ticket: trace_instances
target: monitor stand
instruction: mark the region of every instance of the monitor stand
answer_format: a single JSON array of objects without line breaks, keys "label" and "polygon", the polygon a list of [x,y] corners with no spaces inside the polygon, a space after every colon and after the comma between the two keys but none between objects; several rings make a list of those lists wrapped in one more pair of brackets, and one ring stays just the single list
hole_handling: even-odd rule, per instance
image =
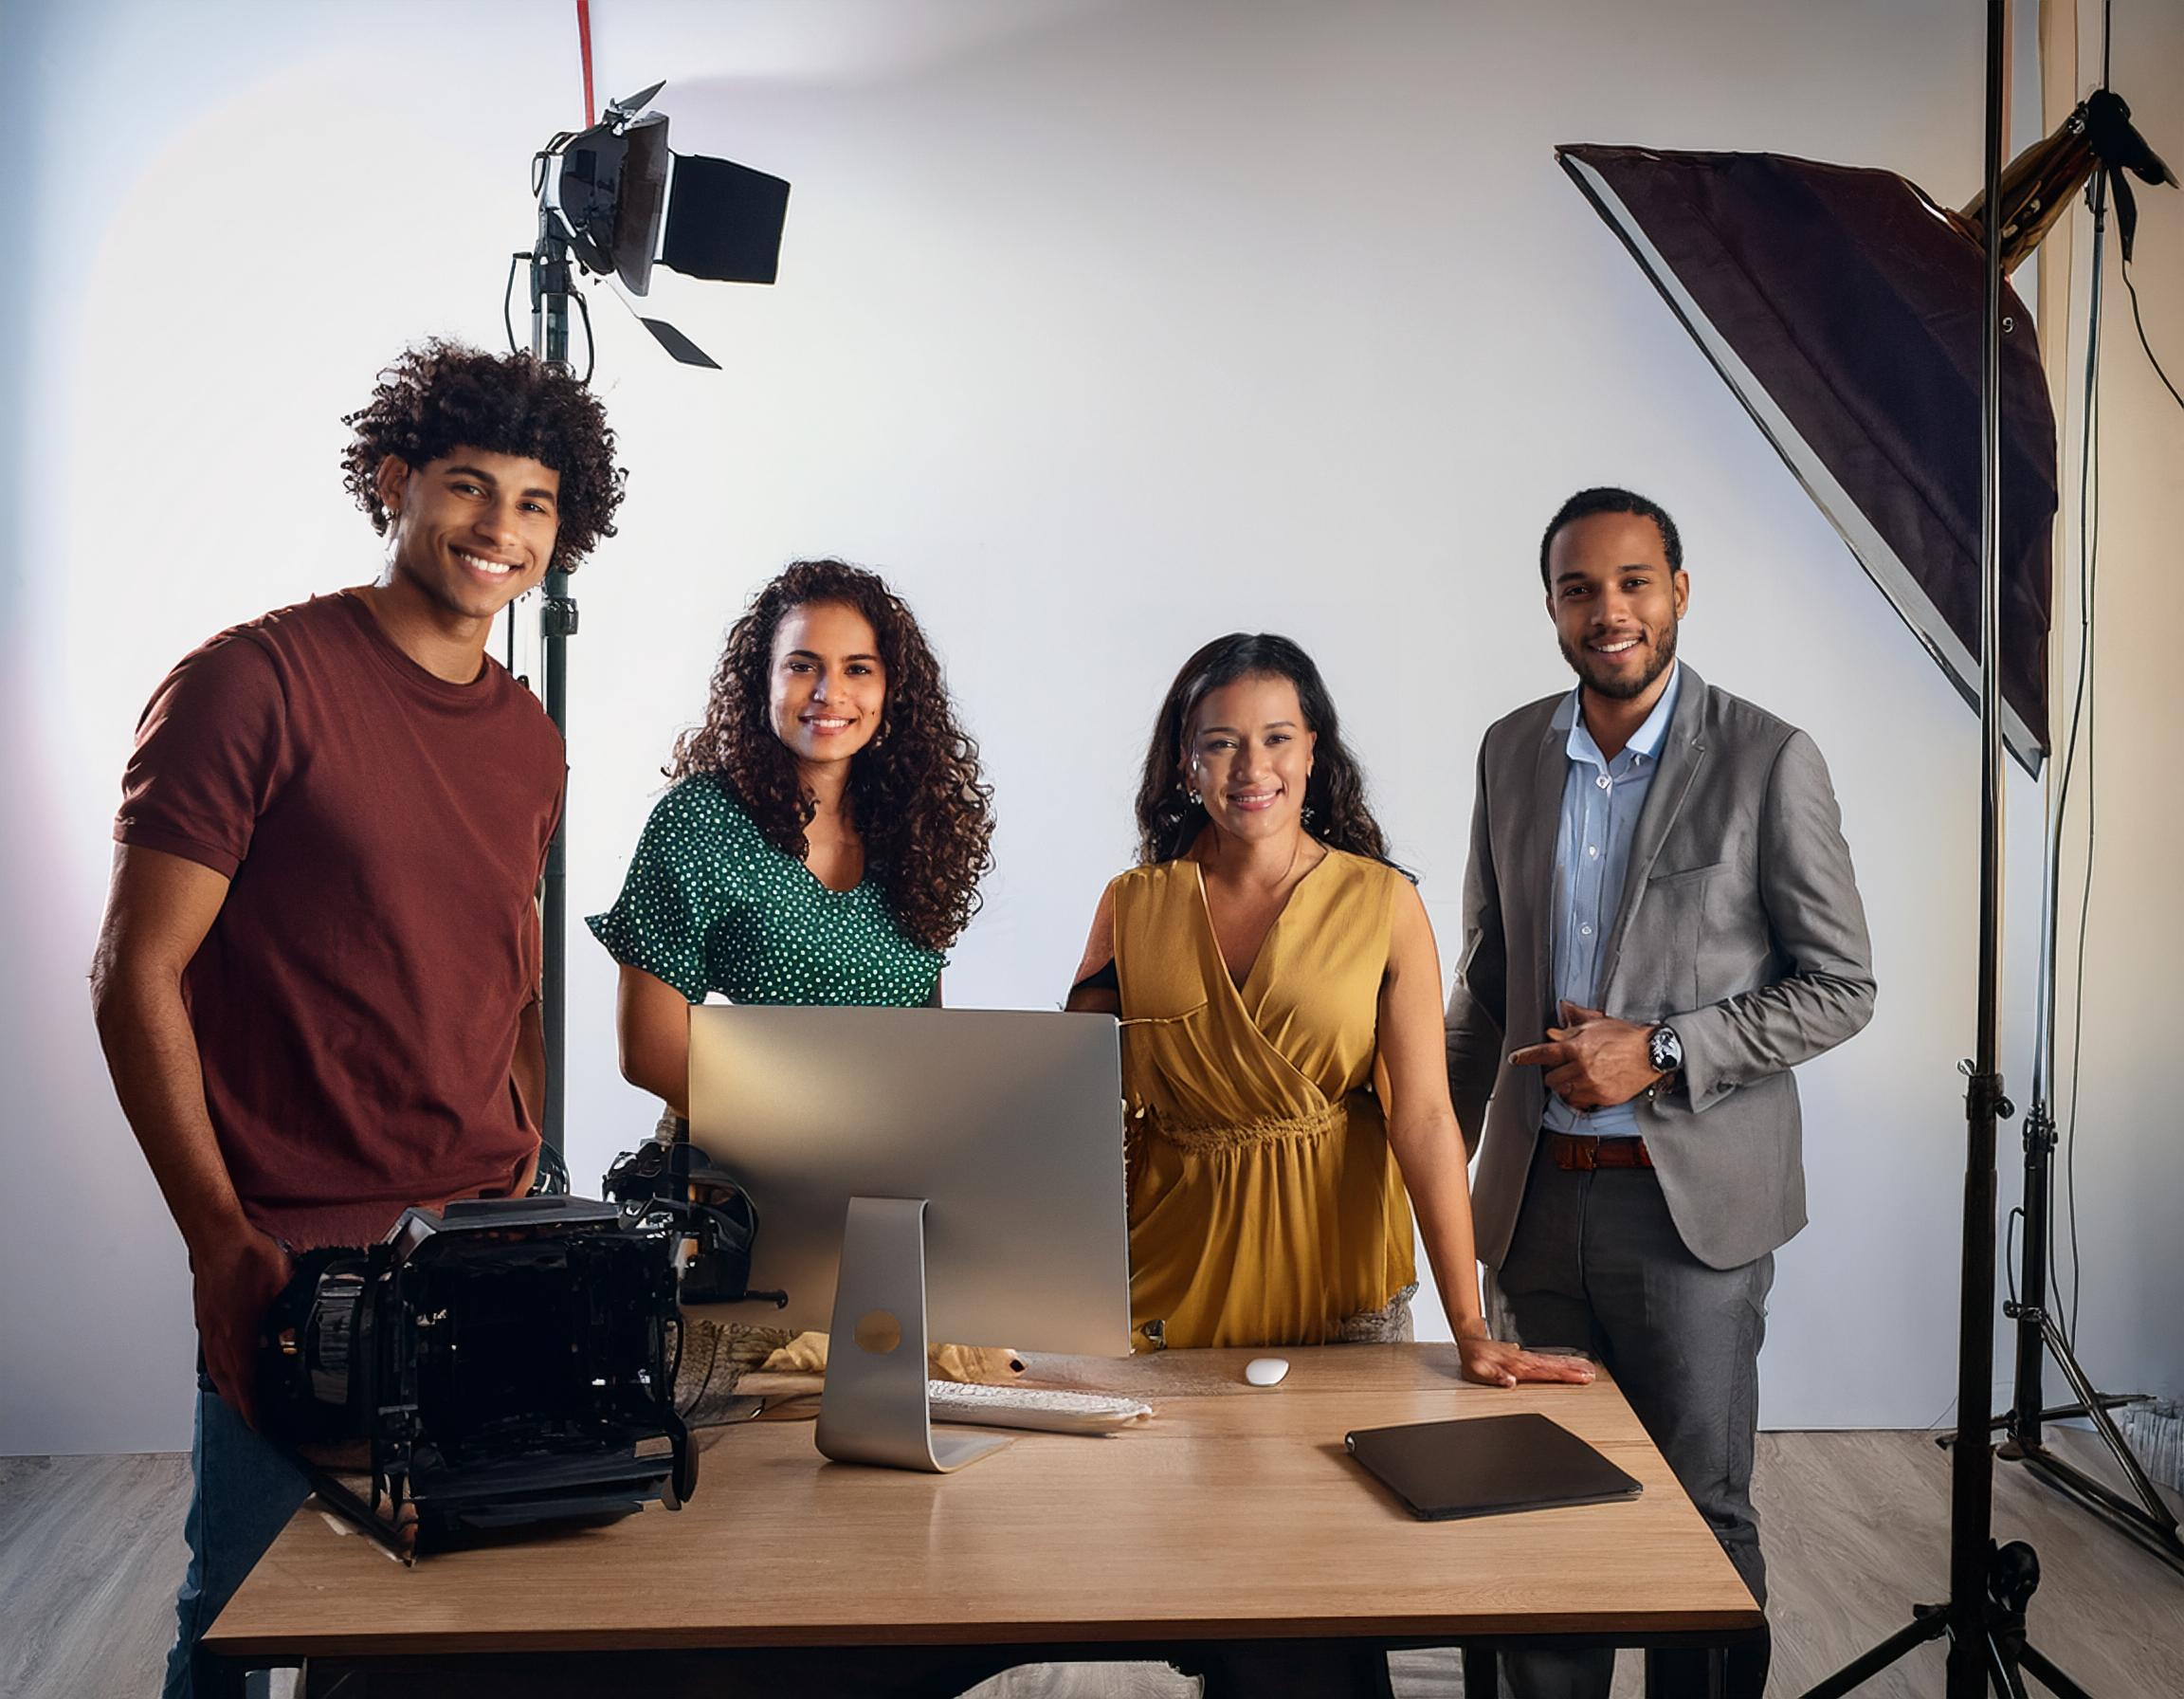
[{"label": "monitor stand", "polygon": [[817,1448],[831,1460],[933,1472],[950,1472],[1011,1442],[1009,1435],[935,1434],[930,1425],[923,1224],[926,1199],[853,1197],[849,1201],[842,1245],[827,1371],[816,1430]]}]

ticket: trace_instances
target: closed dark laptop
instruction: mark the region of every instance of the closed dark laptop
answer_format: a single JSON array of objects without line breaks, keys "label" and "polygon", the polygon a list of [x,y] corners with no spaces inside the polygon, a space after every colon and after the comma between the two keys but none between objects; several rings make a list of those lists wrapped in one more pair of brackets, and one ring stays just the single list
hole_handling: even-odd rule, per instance
[{"label": "closed dark laptop", "polygon": [[1344,1438],[1350,1453],[1399,1495],[1421,1520],[1447,1520],[1631,1498],[1643,1490],[1640,1484],[1578,1437],[1542,1415],[1510,1415],[1354,1431]]}]

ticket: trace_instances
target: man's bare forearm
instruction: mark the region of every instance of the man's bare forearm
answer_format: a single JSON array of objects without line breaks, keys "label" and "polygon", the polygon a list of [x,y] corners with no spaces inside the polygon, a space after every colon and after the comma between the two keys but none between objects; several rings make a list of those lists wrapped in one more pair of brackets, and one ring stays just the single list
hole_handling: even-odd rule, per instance
[{"label": "man's bare forearm", "polygon": [[100,968],[94,979],[94,1015],[117,1095],[176,1224],[193,1253],[200,1254],[247,1226],[206,1107],[199,1053],[177,977],[161,970],[123,963]]}]

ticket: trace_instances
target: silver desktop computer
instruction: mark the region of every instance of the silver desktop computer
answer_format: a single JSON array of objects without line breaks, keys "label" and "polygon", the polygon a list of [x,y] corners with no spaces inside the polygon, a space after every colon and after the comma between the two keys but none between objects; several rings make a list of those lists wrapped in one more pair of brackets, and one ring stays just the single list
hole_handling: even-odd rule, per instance
[{"label": "silver desktop computer", "polygon": [[1009,1441],[1005,1436],[933,1433],[927,1401],[927,1348],[931,1339],[1119,1358],[1131,1350],[1118,1023],[1111,1015],[995,1011],[705,1005],[690,1011],[690,1137],[741,1182],[759,1212],[751,1285],[787,1291],[786,1325],[828,1329],[832,1339],[816,1443],[831,1458],[945,1473]]}]

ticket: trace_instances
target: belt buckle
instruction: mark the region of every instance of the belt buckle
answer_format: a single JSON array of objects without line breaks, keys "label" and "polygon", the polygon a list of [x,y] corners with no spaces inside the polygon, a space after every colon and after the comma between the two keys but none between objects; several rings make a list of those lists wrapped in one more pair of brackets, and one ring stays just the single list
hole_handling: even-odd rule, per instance
[{"label": "belt buckle", "polygon": [[1599,1140],[1582,1135],[1565,1134],[1565,1150],[1573,1157],[1572,1167],[1575,1172],[1593,1172],[1599,1169],[1598,1149]]}]

